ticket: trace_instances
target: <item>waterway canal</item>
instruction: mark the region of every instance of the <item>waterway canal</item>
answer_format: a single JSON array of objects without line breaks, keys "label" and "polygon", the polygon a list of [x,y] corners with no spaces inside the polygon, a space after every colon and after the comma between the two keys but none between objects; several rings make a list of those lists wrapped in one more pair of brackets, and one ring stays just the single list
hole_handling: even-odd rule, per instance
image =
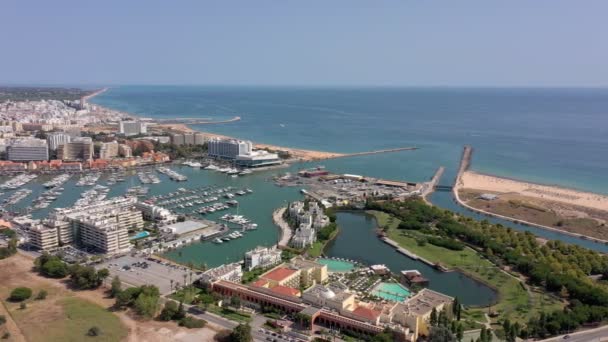
[{"label": "waterway canal", "polygon": [[496,300],[497,295],[495,291],[487,286],[459,272],[441,272],[419,261],[413,260],[399,253],[392,247],[381,241],[375,234],[376,222],[374,217],[362,213],[342,212],[337,214],[337,221],[340,228],[340,234],[328,247],[325,254],[329,256],[345,258],[357,260],[369,265],[374,264],[386,264],[395,274],[401,270],[418,269],[430,282],[429,288],[453,296],[457,296],[464,305],[486,305]]}]

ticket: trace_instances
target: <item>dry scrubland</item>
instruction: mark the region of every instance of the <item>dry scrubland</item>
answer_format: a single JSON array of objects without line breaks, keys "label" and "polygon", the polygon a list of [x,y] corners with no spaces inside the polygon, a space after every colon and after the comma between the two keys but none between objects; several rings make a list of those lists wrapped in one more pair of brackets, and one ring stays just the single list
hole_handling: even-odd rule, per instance
[{"label": "dry scrubland", "polygon": [[[114,303],[113,299],[107,297],[104,289],[89,291],[71,291],[64,280],[47,279],[38,275],[32,271],[33,259],[26,255],[19,254],[0,261],[0,315],[6,315],[7,323],[0,327],[0,335],[7,331],[12,335],[7,341],[48,341],[52,342],[87,341],[125,341],[134,342],[147,341],[151,342],[172,341],[211,341],[218,330],[212,326],[201,329],[189,329],[178,327],[174,322],[141,321],[126,312],[113,312],[111,308]],[[20,303],[13,303],[8,300],[11,290],[20,286],[26,286],[33,290],[32,298],[27,300],[25,309],[20,309]],[[92,326],[100,328],[101,335],[93,338],[85,335]],[[40,289],[49,292],[45,300],[34,300]]]}]

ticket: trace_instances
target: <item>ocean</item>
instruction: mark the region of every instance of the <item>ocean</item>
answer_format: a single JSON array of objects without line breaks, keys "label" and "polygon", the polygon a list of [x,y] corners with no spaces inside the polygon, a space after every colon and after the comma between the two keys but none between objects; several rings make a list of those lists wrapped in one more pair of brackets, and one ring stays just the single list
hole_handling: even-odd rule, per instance
[{"label": "ocean", "polygon": [[398,180],[423,181],[431,177],[437,167],[444,165],[447,169],[442,182],[450,185],[455,175],[463,145],[470,144],[475,148],[472,169],[481,172],[535,182],[560,185],[604,194],[608,194],[608,157],[608,89],[442,88],[232,87],[188,86],[117,86],[92,99],[93,103],[151,118],[195,117],[219,120],[239,115],[242,121],[226,124],[192,126],[197,129],[277,145],[335,152],[359,152],[396,147],[415,146],[420,150],[325,161],[321,163],[333,171],[355,173]]}]

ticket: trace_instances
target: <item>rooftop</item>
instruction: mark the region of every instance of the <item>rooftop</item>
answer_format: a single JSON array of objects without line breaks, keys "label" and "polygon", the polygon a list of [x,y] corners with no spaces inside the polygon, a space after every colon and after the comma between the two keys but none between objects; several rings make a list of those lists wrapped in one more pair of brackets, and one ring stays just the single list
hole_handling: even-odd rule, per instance
[{"label": "rooftop", "polygon": [[291,296],[295,296],[296,297],[300,295],[300,291],[297,289],[290,287],[279,285],[278,285],[271,288],[271,291],[279,294]]},{"label": "rooftop", "polygon": [[369,320],[377,320],[381,313],[378,311],[362,306],[359,306],[354,310],[352,312],[354,315],[362,317]]},{"label": "rooftop", "polygon": [[165,226],[161,229],[166,230],[171,230],[172,234],[181,235],[186,234],[191,232],[203,229],[209,226],[205,223],[200,221],[188,220],[187,221],[175,223],[170,225]]},{"label": "rooftop", "polygon": [[279,282],[287,278],[297,272],[296,270],[284,267],[279,267],[261,276],[263,278]]}]

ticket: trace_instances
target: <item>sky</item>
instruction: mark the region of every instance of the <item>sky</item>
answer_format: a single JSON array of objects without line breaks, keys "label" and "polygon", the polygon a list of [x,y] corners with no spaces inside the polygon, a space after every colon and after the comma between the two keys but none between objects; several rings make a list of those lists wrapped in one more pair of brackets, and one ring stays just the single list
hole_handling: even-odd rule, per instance
[{"label": "sky", "polygon": [[216,1],[114,0],[94,1],[72,0],[1,0],[0,8],[0,84],[61,84],[90,85],[151,84],[250,85],[444,86],[608,86],[608,0],[517,0],[502,1],[480,0],[411,1],[309,0],[304,1],[228,0]]}]

